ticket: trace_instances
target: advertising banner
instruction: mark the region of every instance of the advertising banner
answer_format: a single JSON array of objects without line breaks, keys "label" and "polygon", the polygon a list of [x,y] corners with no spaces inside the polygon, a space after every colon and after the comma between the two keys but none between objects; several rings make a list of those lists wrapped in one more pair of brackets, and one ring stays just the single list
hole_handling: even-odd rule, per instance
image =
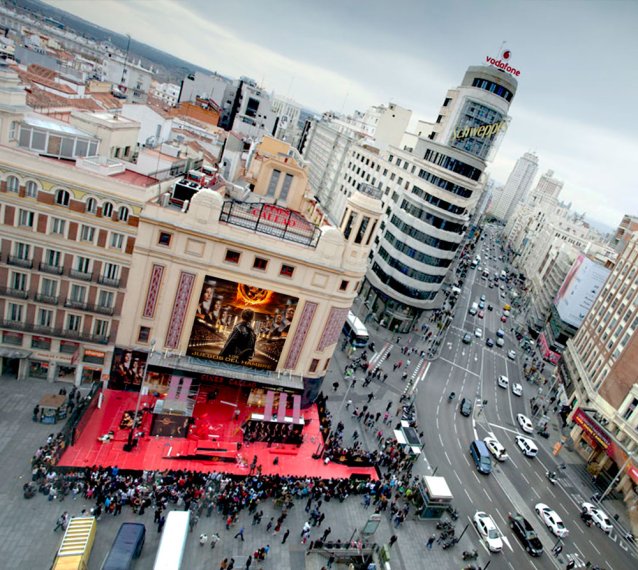
[{"label": "advertising banner", "polygon": [[201,293],[193,323],[187,351],[188,356],[240,365],[252,368],[271,370],[276,369],[297,308],[298,298],[250,285],[243,284],[207,275]]},{"label": "advertising banner", "polygon": [[139,391],[143,381],[144,370],[148,354],[145,352],[128,350],[120,348],[115,348],[109,384],[109,389],[132,391]]}]

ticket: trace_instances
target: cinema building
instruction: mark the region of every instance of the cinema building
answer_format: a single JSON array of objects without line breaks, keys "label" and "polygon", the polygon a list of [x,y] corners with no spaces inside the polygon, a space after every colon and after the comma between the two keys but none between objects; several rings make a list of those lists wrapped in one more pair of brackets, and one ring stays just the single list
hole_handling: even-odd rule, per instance
[{"label": "cinema building", "polygon": [[171,203],[170,196],[164,195],[146,204],[140,216],[129,278],[129,286],[122,311],[125,316],[118,329],[116,353],[109,388],[140,389],[130,384],[143,384],[142,392],[170,393],[176,381],[181,385],[236,385],[247,389],[249,405],[263,405],[266,393],[274,391],[300,395],[303,407],[313,400],[320,389],[347,315],[366,270],[368,256],[382,210],[378,189],[362,188],[351,196],[339,228],[329,223],[308,191],[307,174],[298,153],[287,144],[265,136],[245,165],[243,177],[235,185],[221,181],[212,188],[202,188],[180,208]]}]

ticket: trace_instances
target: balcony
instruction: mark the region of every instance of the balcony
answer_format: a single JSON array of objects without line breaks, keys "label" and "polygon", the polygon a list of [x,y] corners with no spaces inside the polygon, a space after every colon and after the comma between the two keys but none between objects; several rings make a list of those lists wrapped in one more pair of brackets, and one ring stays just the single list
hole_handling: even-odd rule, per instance
[{"label": "balcony", "polygon": [[35,301],[38,302],[54,305],[58,304],[59,300],[58,296],[54,296],[48,295],[41,293],[39,293],[35,295]]},{"label": "balcony", "polygon": [[33,262],[32,260],[10,255],[9,257],[8,255],[7,264],[16,266],[30,269],[33,267]]},{"label": "balcony", "polygon": [[107,315],[113,315],[114,313],[114,309],[115,308],[97,304],[95,305],[91,305],[86,309],[88,310],[97,313]]},{"label": "balcony", "polygon": [[61,266],[56,265],[52,265],[42,262],[39,265],[39,271],[44,272],[56,275],[61,275],[63,272],[63,267]]},{"label": "balcony", "polygon": [[108,344],[110,340],[109,336],[94,335],[78,331],[73,331],[64,329],[48,327],[31,323],[7,320],[0,320],[0,327],[11,330],[41,334],[73,340],[89,342],[99,344]]},{"label": "balcony", "polygon": [[101,275],[98,278],[98,283],[102,285],[105,285],[110,287],[119,288],[120,284],[120,278],[111,278]]},{"label": "balcony", "polygon": [[68,298],[67,298],[64,303],[64,307],[82,310],[86,310],[88,306],[88,303]]},{"label": "balcony", "polygon": [[22,299],[28,299],[28,292],[23,290],[5,287],[0,287],[0,295]]},{"label": "balcony", "polygon": [[86,281],[91,281],[93,278],[93,273],[91,272],[86,272],[74,269],[69,270],[69,276],[72,278],[81,280]]}]

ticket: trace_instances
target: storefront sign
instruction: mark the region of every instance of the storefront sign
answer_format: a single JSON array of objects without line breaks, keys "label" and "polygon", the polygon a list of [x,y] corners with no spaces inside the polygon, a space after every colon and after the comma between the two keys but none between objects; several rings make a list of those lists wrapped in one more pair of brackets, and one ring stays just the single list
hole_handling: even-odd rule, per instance
[{"label": "storefront sign", "polygon": [[505,60],[509,58],[509,54],[510,52],[506,50],[501,57],[502,58],[497,60],[490,56],[486,56],[486,62],[492,65],[517,77],[520,76],[520,70],[514,68],[508,64]]},{"label": "storefront sign", "polygon": [[34,336],[32,338],[32,348],[38,348],[48,350],[50,349],[52,340],[50,337]]},{"label": "storefront sign", "polygon": [[70,341],[61,340],[60,343],[60,352],[69,354],[73,354],[79,347],[79,343],[74,342]]},{"label": "storefront sign", "polygon": [[53,360],[61,362],[66,362],[70,363],[72,358],[68,355],[58,353],[54,355],[49,353],[36,351],[32,354],[32,358],[45,360],[50,361],[48,360]]},{"label": "storefront sign", "polygon": [[11,331],[3,331],[3,335],[2,337],[3,343],[12,345],[17,346],[22,346],[23,340],[23,333],[18,333]]},{"label": "storefront sign", "polygon": [[98,364],[103,364],[105,357],[105,352],[87,349],[85,349],[83,359],[84,362]]},{"label": "storefront sign", "polygon": [[577,424],[588,434],[590,438],[598,444],[603,450],[608,451],[612,443],[611,439],[593,419],[579,407],[574,414],[573,421]]},{"label": "storefront sign", "polygon": [[498,133],[502,130],[507,130],[507,121],[500,121],[494,123],[485,125],[455,129],[453,133],[453,138],[460,140],[468,137],[479,138],[488,138]]}]

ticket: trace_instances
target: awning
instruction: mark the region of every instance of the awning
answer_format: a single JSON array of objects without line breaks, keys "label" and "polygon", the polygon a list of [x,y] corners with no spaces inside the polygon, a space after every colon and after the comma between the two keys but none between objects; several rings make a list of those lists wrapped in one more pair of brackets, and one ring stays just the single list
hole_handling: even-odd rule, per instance
[{"label": "awning", "polygon": [[27,358],[33,353],[30,351],[20,350],[18,349],[0,348],[0,357],[11,358],[16,358],[18,359]]}]

